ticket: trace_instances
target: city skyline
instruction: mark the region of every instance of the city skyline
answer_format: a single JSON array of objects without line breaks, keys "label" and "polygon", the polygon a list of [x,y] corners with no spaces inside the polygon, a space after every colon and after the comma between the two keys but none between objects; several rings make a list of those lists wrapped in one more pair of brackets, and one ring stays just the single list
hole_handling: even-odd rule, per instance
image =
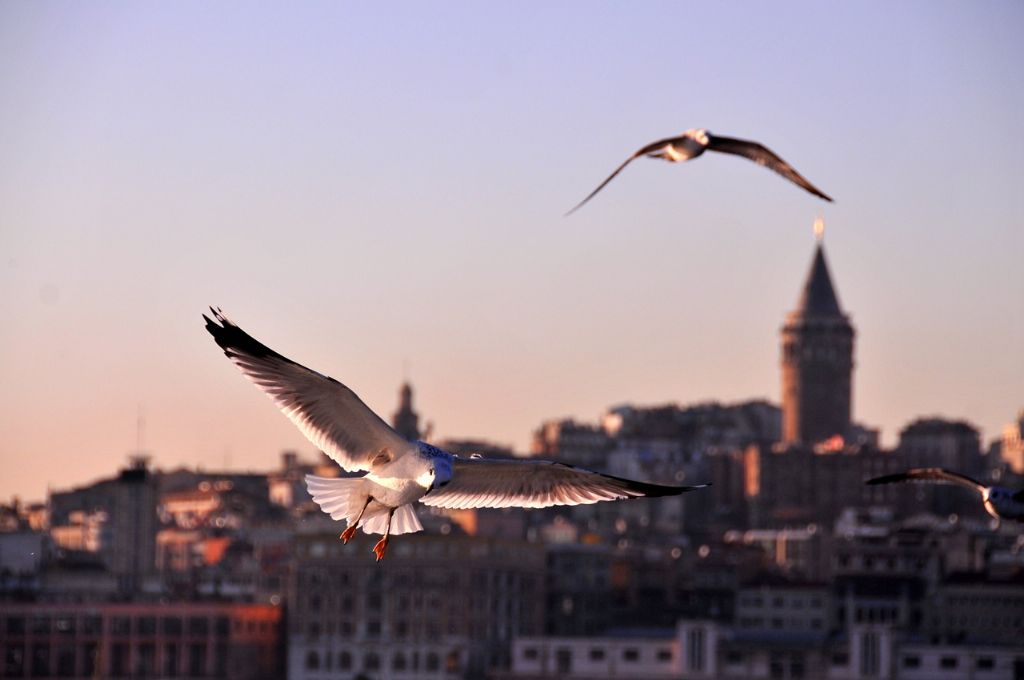
[{"label": "city skyline", "polygon": [[[407,5],[403,14],[314,4],[292,14],[265,7],[240,17],[225,8],[0,7],[0,83],[11,96],[0,114],[0,154],[20,161],[0,167],[1,302],[0,364],[6,379],[0,408],[1,497],[43,498],[46,488],[89,482],[121,463],[135,445],[138,407],[146,420],[144,446],[161,466],[270,468],[282,449],[312,450],[283,417],[228,367],[203,332],[199,313],[214,303],[281,352],[345,382],[381,415],[393,412],[407,361],[419,411],[441,437],[480,437],[525,448],[532,429],[546,419],[568,415],[590,421],[615,404],[779,399],[779,327],[795,302],[814,247],[809,227],[818,214],[827,222],[826,248],[840,300],[858,331],[852,415],[893,441],[897,429],[917,417],[935,414],[972,421],[992,440],[1022,405],[1024,322],[1018,315],[1022,209],[1015,195],[1022,141],[1008,133],[1024,100],[1016,27],[1024,10],[1009,2],[985,6],[917,3],[890,8],[880,23],[881,7],[716,8],[715,19],[762,49],[733,53],[717,28],[687,44],[629,38],[646,22],[683,22],[681,7],[603,8],[587,19],[570,3],[544,8],[542,20],[506,6],[433,12]],[[570,221],[560,216],[637,142],[696,126],[763,140],[837,198],[825,207],[763,170],[715,158],[687,167],[637,167]],[[766,26],[779,34],[775,45],[757,37]]]}]

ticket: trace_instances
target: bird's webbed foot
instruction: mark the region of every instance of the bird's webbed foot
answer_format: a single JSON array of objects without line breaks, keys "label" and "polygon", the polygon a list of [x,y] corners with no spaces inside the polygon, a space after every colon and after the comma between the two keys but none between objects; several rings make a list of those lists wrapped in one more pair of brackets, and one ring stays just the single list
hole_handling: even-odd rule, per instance
[{"label": "bird's webbed foot", "polygon": [[389,537],[385,536],[373,547],[373,551],[376,556],[376,561],[381,561],[384,557],[386,553],[389,541]]},{"label": "bird's webbed foot", "polygon": [[339,537],[343,542],[347,544],[354,536],[357,530],[357,523],[352,523],[341,533]]}]

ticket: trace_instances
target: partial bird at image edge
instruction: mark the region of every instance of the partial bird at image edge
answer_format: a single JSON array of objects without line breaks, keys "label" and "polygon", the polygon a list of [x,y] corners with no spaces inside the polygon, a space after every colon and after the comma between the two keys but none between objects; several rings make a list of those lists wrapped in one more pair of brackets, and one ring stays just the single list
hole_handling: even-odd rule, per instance
[{"label": "partial bird at image edge", "polygon": [[977,493],[981,498],[985,511],[997,520],[1008,519],[1024,523],[1024,489],[1019,490],[998,486],[987,486],[968,476],[939,467],[916,468],[897,473],[877,477],[864,481],[869,486],[908,482],[919,482],[957,485]]}]

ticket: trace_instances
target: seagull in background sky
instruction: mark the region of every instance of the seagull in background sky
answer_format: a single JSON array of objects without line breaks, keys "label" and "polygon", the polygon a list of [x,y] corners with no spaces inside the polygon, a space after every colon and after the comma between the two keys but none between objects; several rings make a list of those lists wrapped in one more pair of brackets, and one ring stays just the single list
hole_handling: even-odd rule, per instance
[{"label": "seagull in background sky", "polygon": [[774,171],[811,193],[831,203],[832,199],[814,186],[780,157],[764,146],[756,142],[714,135],[704,129],[691,129],[676,137],[659,140],[641,148],[628,158],[590,194],[565,215],[568,216],[584,205],[628,165],[633,160],[642,156],[663,159],[670,162],[679,162],[694,159],[708,150],[742,156]]},{"label": "seagull in background sky", "polygon": [[959,485],[969,489],[980,495],[986,511],[997,519],[1009,519],[1024,522],[1024,490],[1014,490],[1009,488],[996,486],[988,487],[969,477],[940,468],[916,468],[905,472],[878,477],[868,480],[866,484],[873,485],[912,481],[918,481]]},{"label": "seagull in background sky", "polygon": [[337,381],[294,362],[263,345],[225,317],[219,309],[211,309],[214,319],[204,316],[206,328],[231,361],[278,406],[315,446],[322,450],[348,472],[367,471],[364,476],[353,478],[306,477],[307,487],[314,501],[335,520],[346,519],[347,527],[339,538],[348,543],[360,526],[367,534],[384,534],[373,550],[379,562],[385,555],[390,535],[417,532],[422,528],[412,504],[417,501],[441,508],[491,508],[514,507],[538,508],[634,498],[676,495],[706,486],[662,486],[605,475],[559,463],[536,460],[488,460],[480,458],[461,458],[420,441],[410,442],[398,434],[360,400],[352,390]]}]

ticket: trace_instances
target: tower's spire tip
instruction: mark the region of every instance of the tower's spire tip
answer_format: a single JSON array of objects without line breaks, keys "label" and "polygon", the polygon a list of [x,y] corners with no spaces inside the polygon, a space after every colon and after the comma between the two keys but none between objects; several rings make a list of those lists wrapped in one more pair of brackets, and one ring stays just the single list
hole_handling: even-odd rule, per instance
[{"label": "tower's spire tip", "polygon": [[825,228],[825,224],[823,218],[819,215],[815,220],[813,226],[813,230],[816,242],[820,244],[823,240]]}]

